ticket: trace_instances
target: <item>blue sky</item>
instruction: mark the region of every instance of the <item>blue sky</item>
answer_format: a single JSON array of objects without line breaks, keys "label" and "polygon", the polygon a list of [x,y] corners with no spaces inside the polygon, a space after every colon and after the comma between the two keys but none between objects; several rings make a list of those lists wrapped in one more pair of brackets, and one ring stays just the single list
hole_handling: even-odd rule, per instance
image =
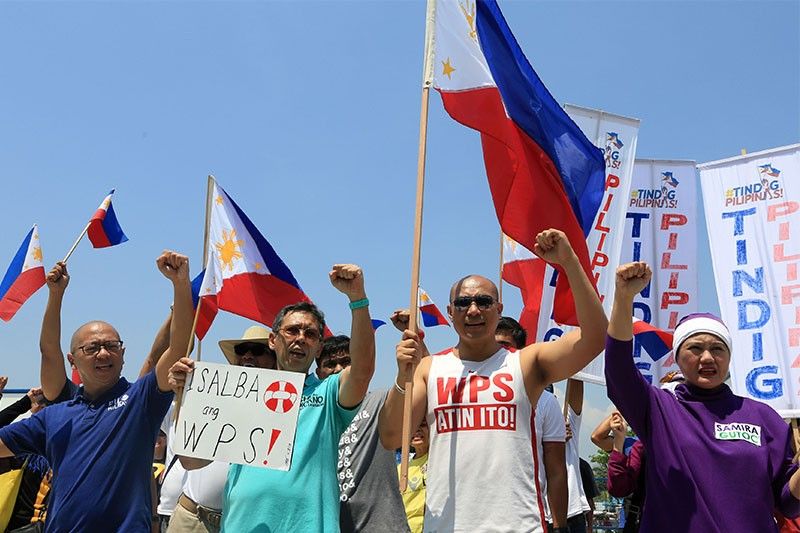
[{"label": "blue sky", "polygon": [[[0,55],[4,79],[0,87],[0,175],[5,197],[0,238],[0,263],[9,261],[33,222],[38,223],[47,265],[61,258],[107,191],[116,186],[115,208],[130,241],[119,247],[95,251],[84,241],[68,264],[73,277],[64,308],[64,340],[81,323],[98,317],[117,325],[128,348],[125,375],[133,378],[170,303],[169,283],[156,271],[154,260],[165,247],[189,254],[193,272],[199,271],[206,177],[210,172],[262,230],[308,294],[324,309],[335,333],[350,330],[346,300],[327,282],[327,269],[335,262],[356,262],[364,267],[373,316],[384,317],[408,300],[425,5],[420,1],[297,2],[4,2],[0,7]],[[501,2],[506,18],[530,61],[557,100],[642,119],[637,156],[708,161],[800,141],[800,5],[796,2],[528,2]],[[492,209],[477,134],[451,121],[436,94],[431,97],[421,283],[444,308],[450,283],[470,271],[498,277],[499,228]],[[30,387],[38,381],[38,332],[47,292],[42,289],[9,324],[0,324],[1,373],[11,376],[10,387]],[[237,317],[220,315],[204,344],[204,360],[223,361],[214,341],[238,336],[250,323]],[[378,364],[374,387],[388,387],[395,375],[393,330],[378,330]],[[697,250],[704,278],[700,300],[706,308],[716,309],[707,250]],[[602,388],[590,386],[585,437],[607,405]],[[454,343],[453,330],[439,327],[428,332],[433,349]],[[506,310],[515,316],[521,307],[516,289],[505,287]]]}]

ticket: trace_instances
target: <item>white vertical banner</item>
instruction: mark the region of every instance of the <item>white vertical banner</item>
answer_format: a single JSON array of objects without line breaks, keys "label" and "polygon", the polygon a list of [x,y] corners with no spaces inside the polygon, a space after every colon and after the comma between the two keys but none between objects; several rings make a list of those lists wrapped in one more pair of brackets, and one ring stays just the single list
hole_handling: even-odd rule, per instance
[{"label": "white vertical banner", "polygon": [[[637,159],[634,167],[632,183],[628,200],[625,228],[625,242],[619,262],[644,261],[652,267],[653,275],[651,283],[635,298],[633,312],[634,316],[662,330],[671,332],[680,318],[697,310],[699,266],[697,262],[698,194],[695,161],[646,160]],[[648,381],[656,384],[666,373],[678,369],[671,352],[650,353],[635,339],[634,356],[637,366]]]},{"label": "white vertical banner", "polygon": [[[602,111],[566,104],[564,109],[591,141],[597,146],[604,150],[606,167],[605,192],[587,240],[589,257],[598,291],[606,312],[610,311],[615,285],[615,275],[625,234],[624,228],[629,192],[632,178],[640,120],[613,114]],[[567,328],[559,325],[551,319],[555,281],[555,270],[548,265],[546,271],[536,341],[548,341],[561,336]],[[598,357],[578,374],[575,378],[604,385],[604,367],[602,357]]]},{"label": "white vertical banner", "polygon": [[798,144],[699,165],[711,254],[721,314],[732,334],[731,382],[734,393],[765,402],[786,417],[800,417],[800,276],[800,144]]}]

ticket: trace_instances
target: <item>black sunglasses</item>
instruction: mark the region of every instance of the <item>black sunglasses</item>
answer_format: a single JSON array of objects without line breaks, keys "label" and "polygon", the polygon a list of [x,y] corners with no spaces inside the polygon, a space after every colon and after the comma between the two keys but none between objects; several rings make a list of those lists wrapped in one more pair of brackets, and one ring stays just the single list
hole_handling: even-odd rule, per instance
[{"label": "black sunglasses", "polygon": [[237,356],[243,356],[249,352],[252,356],[258,357],[262,356],[268,353],[269,348],[265,344],[249,342],[243,342],[245,343],[240,343],[234,346],[234,351]]},{"label": "black sunglasses", "polygon": [[452,303],[455,309],[459,311],[465,311],[469,309],[474,302],[479,310],[487,310],[495,303],[495,299],[489,295],[478,295],[474,296],[460,296],[455,298]]}]

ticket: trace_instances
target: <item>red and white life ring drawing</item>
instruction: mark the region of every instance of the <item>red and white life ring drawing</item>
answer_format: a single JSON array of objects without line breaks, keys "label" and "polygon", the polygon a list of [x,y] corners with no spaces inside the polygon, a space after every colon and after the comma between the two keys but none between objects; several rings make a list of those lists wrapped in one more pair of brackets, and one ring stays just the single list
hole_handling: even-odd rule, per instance
[{"label": "red and white life ring drawing", "polygon": [[285,381],[275,381],[266,388],[264,396],[264,402],[266,407],[272,411],[278,413],[285,413],[291,410],[294,405],[297,401],[299,397],[298,391],[292,383]]}]

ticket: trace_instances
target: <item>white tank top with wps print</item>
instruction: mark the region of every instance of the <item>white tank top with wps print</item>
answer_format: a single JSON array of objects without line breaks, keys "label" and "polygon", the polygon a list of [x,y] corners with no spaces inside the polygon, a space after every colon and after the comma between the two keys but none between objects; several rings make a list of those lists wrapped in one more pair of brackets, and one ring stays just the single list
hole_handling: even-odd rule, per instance
[{"label": "white tank top with wps print", "polygon": [[542,508],[537,485],[537,469],[532,422],[532,408],[524,386],[518,353],[503,348],[486,360],[478,362],[462,361],[450,351],[432,357],[427,384],[427,421],[430,428],[430,439],[424,531],[431,533],[460,532],[542,532]]}]

